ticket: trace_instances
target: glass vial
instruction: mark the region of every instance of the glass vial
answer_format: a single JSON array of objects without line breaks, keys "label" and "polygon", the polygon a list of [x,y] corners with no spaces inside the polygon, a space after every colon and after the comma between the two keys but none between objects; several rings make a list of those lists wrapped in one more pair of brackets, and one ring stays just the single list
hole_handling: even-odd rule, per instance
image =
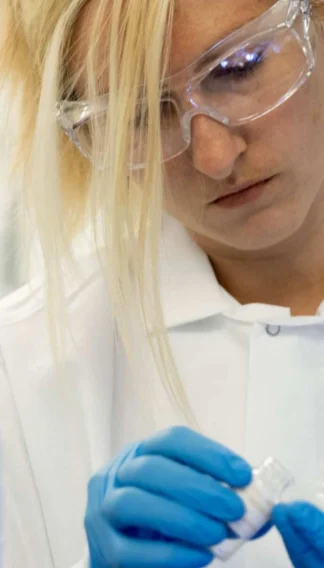
[{"label": "glass vial", "polygon": [[225,562],[234,555],[245,543],[256,535],[267,523],[270,520],[273,507],[280,501],[285,490],[293,484],[294,480],[290,473],[275,459],[270,456],[259,469],[253,470],[253,481],[247,488],[236,491],[246,505],[246,515],[240,520],[233,523],[229,523],[229,526],[240,539],[226,540],[211,549],[216,558]]}]

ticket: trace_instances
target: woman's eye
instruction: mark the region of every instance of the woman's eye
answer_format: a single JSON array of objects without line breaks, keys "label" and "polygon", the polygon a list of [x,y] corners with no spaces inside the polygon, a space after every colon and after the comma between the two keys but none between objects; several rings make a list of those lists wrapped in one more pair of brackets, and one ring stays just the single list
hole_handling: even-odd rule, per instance
[{"label": "woman's eye", "polygon": [[232,67],[224,70],[221,76],[222,77],[228,77],[228,76],[233,78],[236,80],[240,80],[248,78],[251,75],[256,71],[259,65],[259,62],[255,62],[253,63],[249,63],[235,67]]},{"label": "woman's eye", "polygon": [[160,114],[163,119],[170,118],[174,115],[176,111],[175,106],[171,100],[161,100],[160,107]]},{"label": "woman's eye", "polygon": [[212,70],[202,83],[202,87],[210,91],[217,84],[221,85],[225,81],[229,80],[230,81],[238,82],[246,80],[252,76],[260,67],[265,61],[264,49],[255,51],[246,51],[242,50],[229,58],[225,59]]},{"label": "woman's eye", "polygon": [[[161,100],[160,105],[160,112],[161,120],[165,121],[166,120],[170,120],[176,112],[175,107],[171,100]],[[141,107],[136,115],[135,122],[135,128],[143,127],[147,126],[148,122],[148,111],[145,106],[141,106]]]}]

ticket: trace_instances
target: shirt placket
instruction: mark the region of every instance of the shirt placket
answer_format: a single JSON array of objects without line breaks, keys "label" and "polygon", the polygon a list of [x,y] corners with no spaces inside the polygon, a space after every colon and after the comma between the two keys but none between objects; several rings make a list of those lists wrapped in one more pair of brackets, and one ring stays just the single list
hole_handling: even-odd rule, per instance
[{"label": "shirt placket", "polygon": [[[317,388],[316,363],[320,356],[317,334],[318,326],[298,326],[279,325],[275,323],[257,323],[253,325],[250,345],[249,372],[246,405],[245,456],[253,465],[258,466],[270,455],[278,459],[291,471],[299,483],[303,480],[312,478],[317,467],[317,442],[315,405]],[[291,564],[277,532],[273,530],[266,538],[245,549],[245,566],[257,566],[261,559],[263,568],[289,568]],[[285,497],[293,499],[295,489]]]}]

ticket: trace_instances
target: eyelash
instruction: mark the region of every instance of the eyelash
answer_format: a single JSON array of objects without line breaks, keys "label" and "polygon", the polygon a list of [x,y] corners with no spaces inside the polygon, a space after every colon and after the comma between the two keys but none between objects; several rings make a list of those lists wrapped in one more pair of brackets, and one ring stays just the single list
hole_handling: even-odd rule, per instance
[{"label": "eyelash", "polygon": [[257,58],[254,62],[250,62],[243,66],[236,66],[225,68],[216,68],[206,77],[205,81],[212,78],[213,79],[231,78],[238,82],[247,78],[257,71],[260,66],[264,61],[264,52],[257,53]]},{"label": "eyelash", "polygon": [[225,77],[229,76],[235,78],[235,80],[239,81],[249,77],[250,76],[257,70],[257,68],[260,64],[259,62],[251,64],[248,64],[242,67],[234,67],[230,68],[223,73],[220,77]]}]

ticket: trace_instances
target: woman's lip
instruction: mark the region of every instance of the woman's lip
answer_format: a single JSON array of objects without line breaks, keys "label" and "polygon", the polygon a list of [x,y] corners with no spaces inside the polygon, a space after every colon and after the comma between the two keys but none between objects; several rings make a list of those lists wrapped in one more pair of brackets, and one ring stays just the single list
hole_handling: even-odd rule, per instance
[{"label": "woman's lip", "polygon": [[251,185],[239,191],[217,199],[211,204],[223,208],[233,208],[258,199],[267,187],[269,183],[273,178],[272,177],[253,185]]}]

